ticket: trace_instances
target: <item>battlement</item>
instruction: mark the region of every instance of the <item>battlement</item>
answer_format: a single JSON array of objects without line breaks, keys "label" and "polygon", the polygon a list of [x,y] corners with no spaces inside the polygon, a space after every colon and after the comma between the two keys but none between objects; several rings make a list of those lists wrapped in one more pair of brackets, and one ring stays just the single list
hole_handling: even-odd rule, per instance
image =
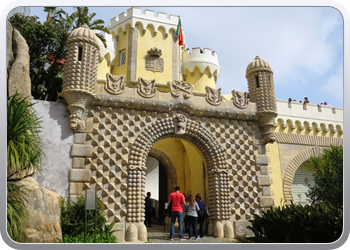
[{"label": "battlement", "polygon": [[202,58],[204,59],[216,61],[218,64],[218,56],[216,52],[208,48],[204,48],[203,50],[199,47],[194,47],[196,48],[192,48],[192,54],[189,49],[187,49],[182,52],[183,60],[187,60],[194,59]]},{"label": "battlement", "polygon": [[133,29],[137,23],[141,23],[145,29],[150,23],[157,30],[160,26],[164,27],[167,33],[168,33],[171,28],[176,29],[178,23],[179,17],[178,15],[174,15],[170,14],[168,18],[166,13],[161,12],[155,13],[154,11],[146,9],[144,14],[140,8],[133,7],[129,9],[128,8],[127,13],[123,12],[117,17],[112,18],[109,22],[108,29],[112,31],[117,30],[122,27],[124,32],[127,24],[130,24]]},{"label": "battlement", "polygon": [[216,75],[219,75],[220,67],[217,53],[207,48],[202,49],[198,47],[194,47],[196,48],[192,48],[192,54],[189,49],[184,50],[182,53],[183,68],[189,70],[192,74],[197,66],[201,73],[203,73],[207,67],[208,68],[209,68],[210,73],[213,74],[216,70]]},{"label": "battlement", "polygon": [[288,128],[289,130],[300,129],[306,129],[309,131],[313,130],[317,132],[322,131],[323,133],[332,132],[337,132],[342,135],[343,125],[343,108],[334,108],[327,106],[322,106],[315,104],[309,103],[305,104],[297,102],[293,102],[289,103],[285,100],[276,100],[278,117],[277,115],[275,122],[275,125],[281,129]]}]

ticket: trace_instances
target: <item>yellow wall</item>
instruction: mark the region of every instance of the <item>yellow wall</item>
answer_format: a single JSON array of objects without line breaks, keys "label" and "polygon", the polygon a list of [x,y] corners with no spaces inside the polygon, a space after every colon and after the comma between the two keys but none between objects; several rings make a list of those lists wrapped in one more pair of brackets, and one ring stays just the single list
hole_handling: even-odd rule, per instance
[{"label": "yellow wall", "polygon": [[[146,28],[146,32],[144,35],[142,31],[142,26],[140,25],[138,32],[137,57],[137,67],[136,80],[140,77],[149,80],[155,79],[157,83],[166,83],[172,80],[172,48],[173,44],[172,35],[170,34],[166,38],[164,28],[160,27],[157,31],[157,35],[154,35],[154,28],[150,25]],[[162,54],[160,58],[164,60],[164,72],[155,72],[145,69],[145,59],[148,54],[147,53],[148,50],[155,47],[162,50]]]},{"label": "yellow wall", "polygon": [[210,75],[208,69],[205,70],[203,75],[202,76],[200,70],[196,67],[194,71],[194,73],[192,77],[190,73],[186,68],[186,77],[185,81],[186,81],[194,85],[194,91],[203,92],[205,93],[206,91],[205,87],[208,86],[212,88],[215,88],[215,80],[214,76],[210,77]]},{"label": "yellow wall", "polygon": [[[127,76],[128,55],[129,51],[128,50],[129,37],[129,33],[130,27],[127,27],[125,35],[122,30],[123,29],[119,29],[117,35],[119,36],[117,42],[116,57],[114,62],[114,66],[111,73],[114,75],[123,75]],[[126,50],[126,61],[124,65],[118,66],[119,56],[119,52],[123,50]]]},{"label": "yellow wall", "polygon": [[282,176],[280,163],[280,159],[278,143],[274,142],[276,143],[270,144],[269,143],[266,147],[268,148],[267,154],[268,158],[269,156],[271,161],[269,164],[269,168],[270,166],[272,171],[270,174],[271,179],[272,178],[271,190],[273,191],[273,195],[274,201],[275,206],[280,206],[281,204],[281,200],[284,200],[283,186],[282,181]]},{"label": "yellow wall", "polygon": [[105,80],[106,78],[106,74],[109,73],[109,67],[106,59],[107,55],[106,55],[102,62],[98,65],[97,79],[101,79]]},{"label": "yellow wall", "polygon": [[[168,138],[159,141],[152,146],[159,150],[160,150],[170,158],[175,167],[177,176],[177,184],[181,189],[180,191],[186,195],[190,193],[194,195],[198,193],[202,194],[203,198],[206,198],[206,173],[204,165],[204,161],[202,157],[199,153],[197,149],[189,143],[185,141],[178,139]],[[168,190],[168,192],[172,192],[174,190]]]}]

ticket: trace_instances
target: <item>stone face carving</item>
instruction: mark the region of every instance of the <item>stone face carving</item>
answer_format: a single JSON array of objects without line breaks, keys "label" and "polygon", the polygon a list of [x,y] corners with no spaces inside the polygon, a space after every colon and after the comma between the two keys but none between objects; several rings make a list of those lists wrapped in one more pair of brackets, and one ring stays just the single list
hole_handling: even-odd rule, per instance
[{"label": "stone face carving", "polygon": [[188,82],[182,81],[174,81],[172,82],[168,82],[168,87],[169,85],[172,95],[174,95],[176,97],[180,97],[181,95],[185,98],[189,98],[192,94],[194,86]]},{"label": "stone face carving", "polygon": [[138,93],[142,96],[146,98],[150,98],[154,96],[156,93],[157,88],[156,87],[155,83],[155,79],[151,80],[146,80],[140,77],[139,76],[138,81],[139,83],[137,89]]},{"label": "stone face carving", "polygon": [[105,90],[110,93],[116,95],[120,94],[124,91],[125,87],[125,80],[124,82],[125,77],[124,75],[116,76],[113,75],[109,73],[106,74],[106,79]]},{"label": "stone face carving", "polygon": [[161,49],[153,48],[147,51],[148,54],[145,59],[145,69],[148,70],[156,72],[163,72],[164,70],[164,59],[159,57],[163,54],[162,53]]},{"label": "stone face carving", "polygon": [[221,104],[223,99],[221,95],[221,88],[217,89],[213,88],[211,88],[208,86],[206,86],[206,90],[207,94],[206,98],[207,102],[211,104],[216,106]]},{"label": "stone face carving", "polygon": [[174,125],[175,123],[174,129],[176,134],[184,134],[186,133],[186,129],[187,119],[184,115],[180,114],[176,114],[178,115],[174,116]]},{"label": "stone face carving", "polygon": [[236,107],[243,109],[247,107],[249,103],[248,94],[248,92],[240,92],[236,90],[232,90],[233,102]]}]

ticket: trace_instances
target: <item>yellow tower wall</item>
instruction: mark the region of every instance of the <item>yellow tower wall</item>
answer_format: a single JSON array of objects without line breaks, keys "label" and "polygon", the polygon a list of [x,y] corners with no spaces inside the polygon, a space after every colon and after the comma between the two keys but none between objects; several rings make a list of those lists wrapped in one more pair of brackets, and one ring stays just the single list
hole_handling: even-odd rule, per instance
[{"label": "yellow tower wall", "polygon": [[[127,76],[128,55],[129,51],[128,50],[130,26],[128,26],[126,30],[125,35],[122,29],[120,29],[118,30],[118,34],[116,34],[118,37],[117,41],[116,56],[114,63],[114,66],[112,70],[111,74],[116,75],[123,75]],[[118,66],[119,58],[119,53],[124,50],[126,50],[126,54],[125,63],[124,65]]]},{"label": "yellow tower wall", "polygon": [[[155,31],[153,27],[149,25],[146,29],[145,35],[143,33],[141,24],[138,30],[137,58],[137,63],[136,80],[139,77],[149,80],[155,79],[157,83],[166,83],[172,80],[172,49],[173,43],[171,33],[167,38],[166,36],[164,28],[160,27],[156,32],[158,34],[154,35]],[[145,59],[147,55],[147,51],[152,48],[162,49],[162,54],[160,58],[164,59],[164,72],[155,72],[145,69]]]},{"label": "yellow tower wall", "polygon": [[212,88],[215,88],[215,80],[213,76],[211,78],[210,76],[210,72],[206,69],[203,74],[202,74],[198,68],[195,68],[193,76],[191,74],[187,68],[185,71],[186,77],[185,81],[186,81],[194,85],[194,91],[202,92],[205,93],[206,91],[205,87],[208,86]]}]

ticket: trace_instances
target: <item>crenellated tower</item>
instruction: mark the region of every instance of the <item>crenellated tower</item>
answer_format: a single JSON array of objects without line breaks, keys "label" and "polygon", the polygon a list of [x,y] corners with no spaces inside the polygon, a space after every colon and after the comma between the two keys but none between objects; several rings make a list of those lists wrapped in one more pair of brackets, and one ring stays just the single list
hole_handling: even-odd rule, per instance
[{"label": "crenellated tower", "polygon": [[[99,67],[99,84],[104,82],[106,74],[109,73],[115,76],[124,75],[127,82],[136,82],[141,77],[149,80],[154,79],[158,83],[165,83],[170,80],[179,80],[180,76],[180,62],[179,64],[180,47],[178,44],[178,38],[176,35],[176,31],[179,19],[178,15],[169,15],[159,12],[155,15],[155,11],[147,10],[142,14],[142,9],[133,7],[122,13],[117,17],[111,19],[108,28],[111,34],[113,42],[107,45],[114,53],[106,53],[105,61],[110,60],[110,63],[102,63]],[[113,58],[106,58],[112,56]]]},{"label": "crenellated tower", "polygon": [[256,104],[258,118],[259,122],[263,129],[263,139],[264,143],[273,143],[275,139],[273,135],[273,131],[274,121],[277,116],[276,100],[275,93],[274,83],[273,72],[269,64],[258,56],[256,56],[254,60],[249,64],[246,70],[246,77],[248,81],[249,97],[251,102],[255,102]]},{"label": "crenellated tower", "polygon": [[182,53],[182,72],[183,80],[188,82],[194,85],[194,90],[200,92],[206,92],[206,86],[214,89],[220,72],[220,68],[218,60],[218,56],[216,52],[211,50],[212,49],[204,48],[203,50],[199,48],[192,48],[192,55],[189,49],[184,50]]}]

